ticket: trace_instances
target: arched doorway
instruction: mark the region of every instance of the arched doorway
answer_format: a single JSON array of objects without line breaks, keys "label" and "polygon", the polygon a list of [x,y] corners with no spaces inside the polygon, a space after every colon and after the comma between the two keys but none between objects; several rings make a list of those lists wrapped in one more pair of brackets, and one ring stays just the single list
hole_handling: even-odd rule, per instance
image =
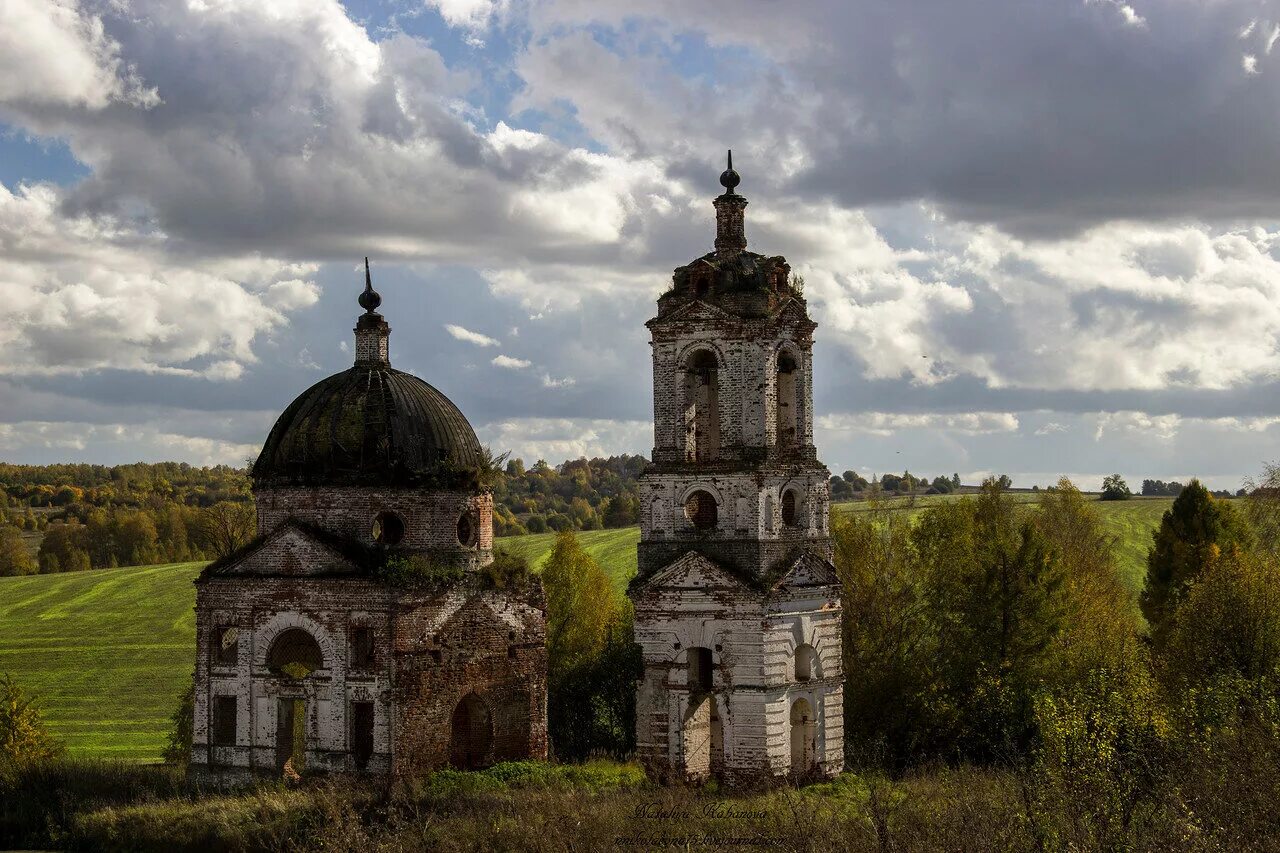
[{"label": "arched doorway", "polygon": [[810,703],[805,698],[800,698],[792,705],[790,714],[791,734],[791,772],[796,775],[806,775],[816,766],[816,719]]},{"label": "arched doorway", "polygon": [[457,705],[452,716],[451,731],[450,759],[453,766],[460,769],[473,769],[485,766],[488,762],[493,743],[493,726],[491,713],[486,703],[476,693],[468,693]]},{"label": "arched doorway", "polygon": [[323,653],[314,637],[302,628],[290,628],[278,635],[272,643],[267,656],[268,669],[284,681],[277,703],[276,750],[276,766],[279,771],[289,767],[296,773],[305,769],[307,744],[308,704],[300,682],[324,666]]}]

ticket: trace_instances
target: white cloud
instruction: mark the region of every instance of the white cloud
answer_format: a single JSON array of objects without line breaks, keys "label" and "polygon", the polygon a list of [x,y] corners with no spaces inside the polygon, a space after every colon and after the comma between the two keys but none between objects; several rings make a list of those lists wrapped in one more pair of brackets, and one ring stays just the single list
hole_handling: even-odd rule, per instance
[{"label": "white cloud", "polygon": [[475,30],[482,29],[488,25],[492,19],[505,11],[508,5],[507,0],[425,0],[426,5],[437,10],[449,26]]},{"label": "white cloud", "polygon": [[113,101],[121,101],[142,107],[153,106],[159,101],[155,89],[144,86],[131,68],[120,61],[120,44],[106,35],[101,17],[91,13],[74,0],[0,0],[0,102],[69,106],[100,110]]},{"label": "white cloud", "polygon": [[528,360],[511,357],[504,355],[498,355],[492,359],[491,363],[496,366],[507,369],[518,370],[527,368],[531,366],[531,362]]},{"label": "white cloud", "polygon": [[844,432],[861,432],[879,435],[888,435],[907,430],[934,430],[967,434],[981,434],[1018,431],[1019,421],[1017,414],[1002,412],[948,413],[915,413],[861,412],[854,414],[835,414],[821,415],[814,420],[817,429]]},{"label": "white cloud", "polygon": [[572,377],[553,377],[545,372],[542,376],[542,383],[543,387],[553,389],[570,387],[576,384],[576,380]]},{"label": "white cloud", "polygon": [[1034,434],[1038,436],[1044,436],[1067,431],[1067,427],[1061,423],[1053,422],[1049,422],[1035,430]]},{"label": "white cloud", "polygon": [[1119,434],[1166,442],[1176,438],[1183,421],[1182,417],[1176,414],[1152,415],[1143,412],[1129,411],[1102,413],[1098,415],[1094,437],[1097,442],[1108,434]]},{"label": "white cloud", "polygon": [[452,324],[446,324],[444,327],[449,334],[456,339],[477,345],[482,347],[499,346],[499,341],[486,335],[472,331],[460,326]]},{"label": "white cloud", "polygon": [[645,454],[651,452],[653,426],[651,422],[602,419],[556,418],[515,418],[487,424],[477,430],[483,442],[495,449],[510,450],[513,457],[523,458],[529,463],[541,458],[553,463],[568,459],[614,455],[622,453]]},{"label": "white cloud", "polygon": [[143,458],[153,461],[180,459],[199,465],[213,465],[222,464],[243,466],[246,460],[257,457],[260,445],[172,433],[165,423],[129,424],[108,424],[65,422],[20,421],[13,423],[0,423],[0,450],[8,454],[21,454],[39,450],[57,451],[59,459],[101,462],[105,457],[133,461]]},{"label": "white cloud", "polygon": [[64,216],[61,191],[50,185],[21,186],[15,193],[0,185],[0,244],[7,257],[0,269],[0,300],[7,308],[0,316],[0,374],[54,374],[116,369],[167,373],[221,380],[238,379],[245,365],[255,362],[254,339],[288,325],[288,314],[311,306],[318,298],[318,288],[305,278],[315,267],[254,256],[221,261],[169,257],[162,235],[133,230],[128,223],[106,216]]}]

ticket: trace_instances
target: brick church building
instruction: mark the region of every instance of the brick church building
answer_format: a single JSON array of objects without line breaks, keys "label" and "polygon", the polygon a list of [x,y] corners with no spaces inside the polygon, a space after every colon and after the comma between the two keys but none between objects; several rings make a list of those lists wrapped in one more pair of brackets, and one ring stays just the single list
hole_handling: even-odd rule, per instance
[{"label": "brick church building", "polygon": [[285,770],[405,773],[445,766],[476,767],[507,759],[547,756],[545,604],[537,581],[496,589],[483,570],[493,561],[492,495],[485,485],[487,460],[471,426],[456,406],[430,384],[390,366],[388,324],[376,311],[382,299],[372,288],[367,265],[357,328],[355,365],[305,390],[279,417],[251,471],[258,533],[248,545],[207,567],[196,582],[197,651],[191,772],[193,779],[236,781]]},{"label": "brick church building", "polygon": [[637,693],[637,757],[655,777],[685,781],[717,777],[729,784],[754,784],[779,778],[828,776],[843,769],[843,689],[840,598],[828,529],[829,471],[816,458],[812,428],[812,335],[815,328],[784,258],[747,252],[744,222],[746,200],[734,190],[741,181],[730,163],[720,180],[726,191],[714,200],[717,223],[714,251],[675,271],[671,288],[658,299],[658,315],[647,324],[652,336],[655,437],[652,463],[641,479],[641,533],[637,575],[629,591],[635,606],[635,636],[643,651],[644,671]]}]

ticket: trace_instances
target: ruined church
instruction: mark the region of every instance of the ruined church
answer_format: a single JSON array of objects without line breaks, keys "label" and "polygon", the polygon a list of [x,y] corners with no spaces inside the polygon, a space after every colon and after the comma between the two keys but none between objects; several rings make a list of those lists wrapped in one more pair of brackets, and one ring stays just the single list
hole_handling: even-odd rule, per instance
[{"label": "ruined church", "polygon": [[[500,583],[493,574],[493,496],[486,482],[489,462],[465,416],[436,388],[389,365],[389,333],[366,264],[354,366],[305,390],[279,417],[251,471],[258,535],[244,547],[206,567],[196,583],[197,652],[191,777],[234,782],[260,774],[310,770],[403,774],[447,766],[473,768],[508,759],[547,757],[546,604],[538,582]],[[629,587],[644,670],[636,694],[637,757],[655,779],[748,785],[833,775],[843,768],[841,607],[828,527],[829,471],[817,459],[812,430],[812,336],[816,327],[785,258],[747,251],[740,179],[730,160],[717,198],[715,251],[677,269],[648,326],[652,337],[655,442],[651,464],[640,478],[641,526],[637,575]]]},{"label": "ruined church", "polygon": [[488,461],[469,422],[452,402],[425,381],[390,367],[388,323],[377,311],[382,299],[372,288],[366,259],[366,277],[355,334],[355,365],[306,389],[279,417],[251,471],[258,534],[248,545],[206,567],[196,582],[197,649],[191,777],[216,782],[244,781],[254,775],[317,770],[401,774],[447,766],[471,768],[509,759],[547,756],[545,606],[538,582],[497,584],[486,570],[493,562],[492,495],[485,482]]},{"label": "ruined church", "polygon": [[744,217],[747,200],[735,191],[740,182],[731,157],[720,181],[726,191],[715,199],[716,229],[714,251],[675,270],[671,288],[659,298],[657,316],[647,323],[652,339],[655,437],[652,464],[641,477],[641,531],[637,574],[629,591],[635,607],[635,638],[643,652],[644,669],[637,693],[636,733],[638,758],[655,778],[695,781],[715,777],[730,785],[751,785],[786,777],[809,778],[832,775],[843,768],[843,690],[840,600],[828,529],[829,471],[817,460],[812,431],[812,337],[815,327],[785,258],[747,252]]}]

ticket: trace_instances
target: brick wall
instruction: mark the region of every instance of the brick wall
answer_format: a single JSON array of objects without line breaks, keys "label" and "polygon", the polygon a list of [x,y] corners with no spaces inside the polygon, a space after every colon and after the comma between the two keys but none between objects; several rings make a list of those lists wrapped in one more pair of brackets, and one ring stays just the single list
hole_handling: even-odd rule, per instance
[{"label": "brick wall", "polygon": [[382,511],[394,512],[404,520],[405,532],[400,546],[406,549],[458,548],[458,520],[465,513],[471,514],[478,531],[477,546],[472,550],[480,563],[490,562],[493,544],[493,500],[491,494],[462,491],[426,491],[411,489],[348,487],[262,489],[255,494],[259,535],[274,529],[291,516],[313,523],[337,534],[368,543],[374,542],[373,533],[374,520]]}]

